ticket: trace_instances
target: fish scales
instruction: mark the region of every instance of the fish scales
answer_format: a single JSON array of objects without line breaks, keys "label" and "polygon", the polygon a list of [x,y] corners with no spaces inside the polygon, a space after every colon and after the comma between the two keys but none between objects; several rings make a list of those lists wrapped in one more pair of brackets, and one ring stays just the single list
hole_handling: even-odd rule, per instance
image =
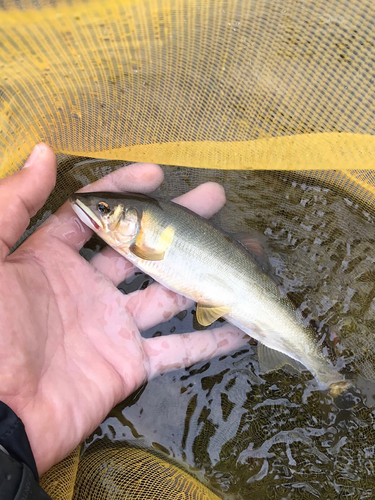
[{"label": "fish scales", "polygon": [[[244,246],[200,216],[172,202],[158,200],[144,195],[103,193],[88,193],[73,196],[71,202],[78,215],[82,218],[82,212],[89,216],[85,220],[104,240],[143,271],[168,288],[197,302],[199,306],[227,308],[227,313],[223,315],[225,319],[268,347],[285,354],[307,367],[315,376],[323,388],[345,381],[343,377],[329,359],[327,347],[319,341],[317,334],[311,326],[304,326],[291,301],[280,293],[279,287],[261,268],[256,260]],[[103,202],[106,208],[102,214],[99,208]]]}]

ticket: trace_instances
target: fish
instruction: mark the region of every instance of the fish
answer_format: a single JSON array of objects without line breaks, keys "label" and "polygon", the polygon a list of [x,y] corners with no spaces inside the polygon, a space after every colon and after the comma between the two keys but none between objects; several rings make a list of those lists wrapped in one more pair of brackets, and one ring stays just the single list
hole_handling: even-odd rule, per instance
[{"label": "fish", "polygon": [[285,293],[281,293],[279,284],[265,272],[254,253],[230,235],[190,210],[171,201],[159,199],[139,193],[121,193],[98,192],[94,193],[75,193],[70,199],[72,207],[80,219],[110,246],[144,272],[167,288],[197,302],[196,315],[199,324],[209,326],[217,320],[223,318],[243,331],[258,342],[258,356],[267,371],[289,364],[300,369],[301,365],[309,370],[317,380],[319,389],[328,389],[335,398],[351,386],[335,364],[330,347],[319,338],[316,330],[302,318],[295,306]]}]

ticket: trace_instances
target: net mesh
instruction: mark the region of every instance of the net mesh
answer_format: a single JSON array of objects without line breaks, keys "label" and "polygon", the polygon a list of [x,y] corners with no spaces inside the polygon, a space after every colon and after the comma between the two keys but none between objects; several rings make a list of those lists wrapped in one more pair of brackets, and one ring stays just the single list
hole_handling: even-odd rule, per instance
[{"label": "net mesh", "polygon": [[79,446],[67,457],[49,470],[41,477],[40,482],[41,486],[52,499],[65,500],[72,500],[74,491],[74,486],[76,481],[80,455],[81,446]]},{"label": "net mesh", "polygon": [[1,0],[0,34],[2,46],[0,61],[2,88],[0,109],[2,170],[9,173],[20,166],[34,143],[44,139],[58,151],[82,156],[139,161],[144,159],[160,163],[210,168],[305,169],[371,169],[374,150],[372,110],[374,76],[373,71],[374,45],[372,35],[373,12],[371,2],[288,2],[211,0],[207,1],[133,0],[101,2],[25,1]]},{"label": "net mesh", "polygon": [[99,500],[108,498],[141,500],[145,498],[152,500],[168,499],[185,500],[220,500],[218,496],[178,466],[148,450],[121,443],[112,443],[105,440],[97,440],[80,459],[80,446],[60,463],[50,469],[41,479],[41,485],[53,499],[66,500],[77,500],[86,499]]},{"label": "net mesh", "polygon": [[[373,167],[375,148],[373,111],[375,46],[373,3],[364,1],[174,0],[71,1],[53,0],[0,0],[0,177],[19,170],[35,143],[45,140],[58,155],[58,182],[46,205],[32,221],[25,237],[76,189],[133,160],[164,164],[166,179],[158,193],[173,197],[206,180],[216,180],[225,186],[229,203],[216,220],[231,233],[253,228],[267,235],[272,245],[271,264],[307,313],[339,327],[341,342],[353,361],[352,369],[361,376],[368,404],[349,417],[330,412],[317,397],[301,403],[301,377],[280,383],[280,374],[261,383],[249,352],[227,359],[165,378],[177,392],[164,400],[167,408],[177,400],[181,406],[174,432],[186,446],[191,431],[190,455],[174,447],[175,442],[157,426],[131,415],[152,400],[150,395],[114,414],[117,421],[114,443],[97,439],[80,455],[79,449],[41,478],[44,486],[53,499],[92,498],[192,498],[219,498],[199,480],[215,488],[219,497],[238,500],[258,494],[263,498],[372,498],[375,493],[373,460],[375,444],[373,408],[375,388],[373,264],[375,260],[374,216],[375,178]],[[176,463],[150,449],[122,445],[129,427],[137,427],[152,449],[151,428],[159,435],[164,450],[173,449]],[[192,390],[186,380],[199,377],[200,387]],[[166,389],[161,385],[155,393],[160,400]],[[182,462],[194,468],[188,473],[180,466]],[[182,331],[192,328],[186,317]],[[182,394],[191,394],[184,407]],[[124,424],[124,413],[134,420]],[[171,417],[159,410],[165,422]],[[151,394],[159,382],[151,382]],[[202,471],[197,481],[192,474]]]}]

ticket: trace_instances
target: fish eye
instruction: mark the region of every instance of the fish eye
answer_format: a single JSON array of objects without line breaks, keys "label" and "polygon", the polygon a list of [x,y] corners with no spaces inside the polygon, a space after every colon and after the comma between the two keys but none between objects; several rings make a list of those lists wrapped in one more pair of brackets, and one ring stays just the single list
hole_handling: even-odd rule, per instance
[{"label": "fish eye", "polygon": [[111,211],[109,206],[108,203],[104,202],[100,202],[97,204],[97,208],[99,212],[103,215],[105,215],[109,213]]}]

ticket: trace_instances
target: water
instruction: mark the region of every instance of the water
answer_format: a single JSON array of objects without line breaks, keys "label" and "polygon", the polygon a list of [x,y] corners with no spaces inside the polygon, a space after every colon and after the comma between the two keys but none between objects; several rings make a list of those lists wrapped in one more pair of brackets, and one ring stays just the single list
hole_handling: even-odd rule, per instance
[{"label": "water", "polygon": [[[264,375],[259,370],[256,345],[251,345],[231,354],[156,378],[123,403],[117,406],[89,441],[106,436],[115,441],[128,441],[145,445],[182,464],[225,499],[265,498],[269,499],[350,498],[375,498],[374,458],[375,444],[375,376],[374,333],[375,284],[372,269],[375,258],[375,232],[374,217],[354,199],[296,175],[259,172],[232,173],[166,168],[166,181],[158,193],[170,198],[206,180],[217,180],[225,185],[229,203],[214,219],[221,227],[232,232],[254,230],[267,237],[267,250],[272,269],[304,313],[316,319],[321,327],[328,325],[334,328],[349,373],[354,374],[363,396],[352,410],[338,409],[329,393],[316,391],[310,372],[298,374],[282,370]],[[146,337],[191,331],[197,328],[194,308],[144,333]],[[141,274],[121,287],[127,292],[147,286],[150,280]]]}]

